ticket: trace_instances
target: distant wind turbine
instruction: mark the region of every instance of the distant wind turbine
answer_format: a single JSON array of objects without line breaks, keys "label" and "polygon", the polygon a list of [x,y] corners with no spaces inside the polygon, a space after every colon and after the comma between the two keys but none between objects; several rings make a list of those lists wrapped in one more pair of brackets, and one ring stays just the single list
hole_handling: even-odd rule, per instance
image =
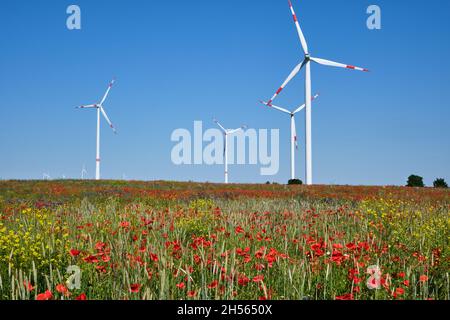
[{"label": "distant wind turbine", "polygon": [[225,184],[228,184],[228,136],[242,130],[246,129],[246,126],[244,125],[237,129],[226,129],[215,119],[212,120],[218,125],[221,130],[223,134],[224,140],[224,162],[225,172],[224,170],[225,178]]},{"label": "distant wind turbine", "polygon": [[85,175],[87,175],[87,171],[85,167],[85,165],[83,165],[81,172],[81,179],[83,180],[85,179]]},{"label": "distant wind turbine", "polygon": [[[291,123],[291,139],[290,137],[291,143],[291,179],[295,179],[295,151],[296,147],[298,150],[298,138],[296,130],[295,118],[295,114],[296,114],[305,108],[306,104],[304,104],[300,106],[295,110],[291,112],[284,108],[273,105],[263,101],[261,101],[261,103],[272,108],[288,114],[290,115]],[[320,94],[316,94],[311,100],[315,100],[319,95]]]},{"label": "distant wind turbine", "polygon": [[99,103],[77,107],[77,108],[82,109],[93,108],[97,109],[97,119],[96,152],[96,174],[95,176],[96,180],[100,180],[100,113],[101,113],[115,134],[116,130],[111,122],[104,109],[103,105],[116,79],[113,79],[110,83],[102,99]]}]

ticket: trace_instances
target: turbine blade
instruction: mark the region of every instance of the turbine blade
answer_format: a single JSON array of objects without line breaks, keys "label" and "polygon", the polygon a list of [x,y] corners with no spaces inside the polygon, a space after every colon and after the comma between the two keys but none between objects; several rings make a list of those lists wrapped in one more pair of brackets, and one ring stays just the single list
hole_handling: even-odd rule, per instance
[{"label": "turbine blade", "polygon": [[100,109],[105,119],[115,134],[116,133],[117,133],[115,128],[108,117],[102,106],[100,106]]},{"label": "turbine blade", "polygon": [[291,12],[293,16],[294,22],[296,26],[297,31],[301,44],[303,50],[305,54],[308,54],[308,48],[307,43],[305,39],[304,35],[301,29],[295,12],[291,2],[292,1],[288,0]]},{"label": "turbine blade", "polygon": [[87,105],[76,107],[78,109],[95,108],[97,108],[97,105],[95,104],[90,104],[92,105]]},{"label": "turbine blade", "polygon": [[355,70],[367,72],[369,72],[369,70],[364,68],[344,64],[328,60],[319,58],[315,58],[311,57],[311,60],[319,64],[327,66],[337,67]]},{"label": "turbine blade", "polygon": [[219,126],[224,133],[228,132],[227,131],[215,118],[213,119],[214,123],[215,123]]},{"label": "turbine blade", "polygon": [[285,113],[290,114],[291,114],[291,112],[284,108],[276,106],[272,104],[269,105],[267,102],[261,101],[261,103],[271,108],[273,108]]},{"label": "turbine blade", "polygon": [[306,61],[304,60],[294,68],[287,78],[281,86],[267,103],[268,106],[272,106],[271,105],[274,100],[281,92],[292,79],[298,74],[305,64]]},{"label": "turbine blade", "polygon": [[[293,114],[295,114],[299,112],[305,108],[306,104],[303,104],[294,111]],[[319,94],[314,95],[311,99],[311,101],[313,101],[319,97]]]},{"label": "turbine blade", "polygon": [[226,133],[231,134],[238,132],[242,130],[245,130],[246,128],[246,126],[244,125],[241,127],[236,129],[230,130]]},{"label": "turbine blade", "polygon": [[100,103],[100,105],[102,105],[106,99],[112,87],[115,82],[115,79],[113,79],[108,86],[108,87]]}]

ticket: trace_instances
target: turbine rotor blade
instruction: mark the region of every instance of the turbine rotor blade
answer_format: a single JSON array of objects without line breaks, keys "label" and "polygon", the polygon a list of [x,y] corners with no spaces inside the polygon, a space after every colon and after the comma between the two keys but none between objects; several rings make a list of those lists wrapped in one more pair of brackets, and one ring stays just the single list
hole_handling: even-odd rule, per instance
[{"label": "turbine rotor blade", "polygon": [[247,126],[243,126],[241,127],[236,129],[230,130],[227,131],[227,134],[232,134],[240,131],[245,129],[246,127]]},{"label": "turbine rotor blade", "polygon": [[272,104],[269,105],[267,102],[261,101],[261,103],[271,108],[273,108],[285,113],[290,114],[291,114],[291,112],[284,108],[276,106]]},{"label": "turbine rotor blade", "polygon": [[104,110],[102,106],[100,106],[100,110],[104,117],[107,122],[115,134],[116,132],[117,134],[117,132],[115,128],[111,122],[109,118]]},{"label": "turbine rotor blade", "polygon": [[[305,108],[306,104],[303,104],[294,111],[293,114],[295,114],[299,112]],[[311,99],[311,101],[313,101],[319,97],[319,94],[314,95]]]},{"label": "turbine rotor blade", "polygon": [[102,105],[106,99],[112,87],[115,82],[115,79],[113,79],[108,86],[108,87],[100,103],[100,105]]},{"label": "turbine rotor blade", "polygon": [[291,2],[292,1],[288,0],[290,9],[293,16],[294,22],[296,26],[297,31],[301,44],[303,51],[306,54],[304,55],[308,54],[308,48],[306,40],[303,33],[301,29],[295,12]]},{"label": "turbine rotor blade", "polygon": [[292,79],[298,74],[305,64],[306,62],[306,60],[304,60],[293,69],[287,78],[281,86],[267,103],[270,107],[274,100],[281,92]]},{"label": "turbine rotor blade", "polygon": [[225,134],[227,131],[214,117],[213,122],[217,124],[215,125],[218,125]]},{"label": "turbine rotor blade", "polygon": [[311,57],[310,59],[315,62],[322,65],[336,67],[344,68],[348,69],[361,71],[365,72],[369,72],[369,70],[364,68],[344,64],[328,60],[319,58],[315,58]]},{"label": "turbine rotor blade", "polygon": [[95,104],[90,104],[92,105],[85,105],[77,107],[74,108],[81,109],[91,108],[95,108],[99,107]]}]

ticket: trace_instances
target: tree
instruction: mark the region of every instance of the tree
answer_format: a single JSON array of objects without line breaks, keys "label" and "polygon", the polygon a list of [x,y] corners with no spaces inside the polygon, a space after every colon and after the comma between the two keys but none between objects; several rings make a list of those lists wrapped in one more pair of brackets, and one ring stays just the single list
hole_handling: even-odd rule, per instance
[{"label": "tree", "polygon": [[291,179],[288,181],[288,185],[302,185],[302,181],[299,179]]},{"label": "tree", "polygon": [[423,181],[423,177],[422,177],[415,175],[411,175],[408,177],[407,186],[410,187],[423,187],[425,186]]},{"label": "tree", "polygon": [[433,186],[436,188],[448,188],[448,185],[443,178],[439,178],[437,179],[433,182]]}]

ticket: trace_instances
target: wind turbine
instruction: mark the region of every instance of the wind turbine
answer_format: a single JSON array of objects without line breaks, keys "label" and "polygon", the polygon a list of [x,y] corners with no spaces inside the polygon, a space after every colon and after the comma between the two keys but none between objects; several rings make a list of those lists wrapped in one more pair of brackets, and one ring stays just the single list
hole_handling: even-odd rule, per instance
[{"label": "wind turbine", "polygon": [[43,173],[43,180],[50,180],[51,178],[49,174],[47,173]]},{"label": "wind turbine", "polygon": [[294,9],[290,0],[288,0],[290,8],[304,54],[304,60],[295,67],[281,86],[266,104],[271,105],[273,101],[293,78],[298,74],[304,66],[306,71],[305,84],[305,92],[306,112],[305,121],[306,161],[305,160],[306,168],[306,184],[310,186],[313,182],[312,171],[312,143],[311,120],[311,73],[310,62],[312,61],[320,65],[343,68],[367,72],[370,71],[366,69],[319,58],[315,58],[310,55],[306,40],[301,29],[296,15]]},{"label": "wind turbine", "polygon": [[85,165],[83,165],[81,172],[81,179],[83,180],[85,179],[85,175],[87,175],[87,171],[85,167]]},{"label": "wind turbine", "polygon": [[[272,108],[288,114],[290,115],[291,123],[291,175],[291,179],[295,179],[295,149],[298,149],[298,142],[295,121],[295,114],[296,114],[305,108],[306,104],[304,104],[298,107],[298,108],[291,112],[284,108],[273,105],[263,101],[261,101],[261,103]],[[312,100],[316,99],[319,95],[320,94],[316,94],[312,99]]]},{"label": "wind turbine", "polygon": [[101,113],[115,134],[116,130],[107,115],[104,109],[103,105],[116,79],[113,79],[108,86],[107,90],[102,99],[99,103],[95,104],[81,106],[76,108],[83,109],[92,108],[97,109],[97,114],[96,149],[96,174],[95,176],[96,180],[100,180],[100,113]]},{"label": "wind turbine", "polygon": [[224,137],[224,162],[225,172],[224,170],[225,178],[225,184],[228,184],[228,136],[246,128],[246,126],[244,125],[237,129],[226,129],[215,119],[212,120],[218,125],[222,132]]}]

